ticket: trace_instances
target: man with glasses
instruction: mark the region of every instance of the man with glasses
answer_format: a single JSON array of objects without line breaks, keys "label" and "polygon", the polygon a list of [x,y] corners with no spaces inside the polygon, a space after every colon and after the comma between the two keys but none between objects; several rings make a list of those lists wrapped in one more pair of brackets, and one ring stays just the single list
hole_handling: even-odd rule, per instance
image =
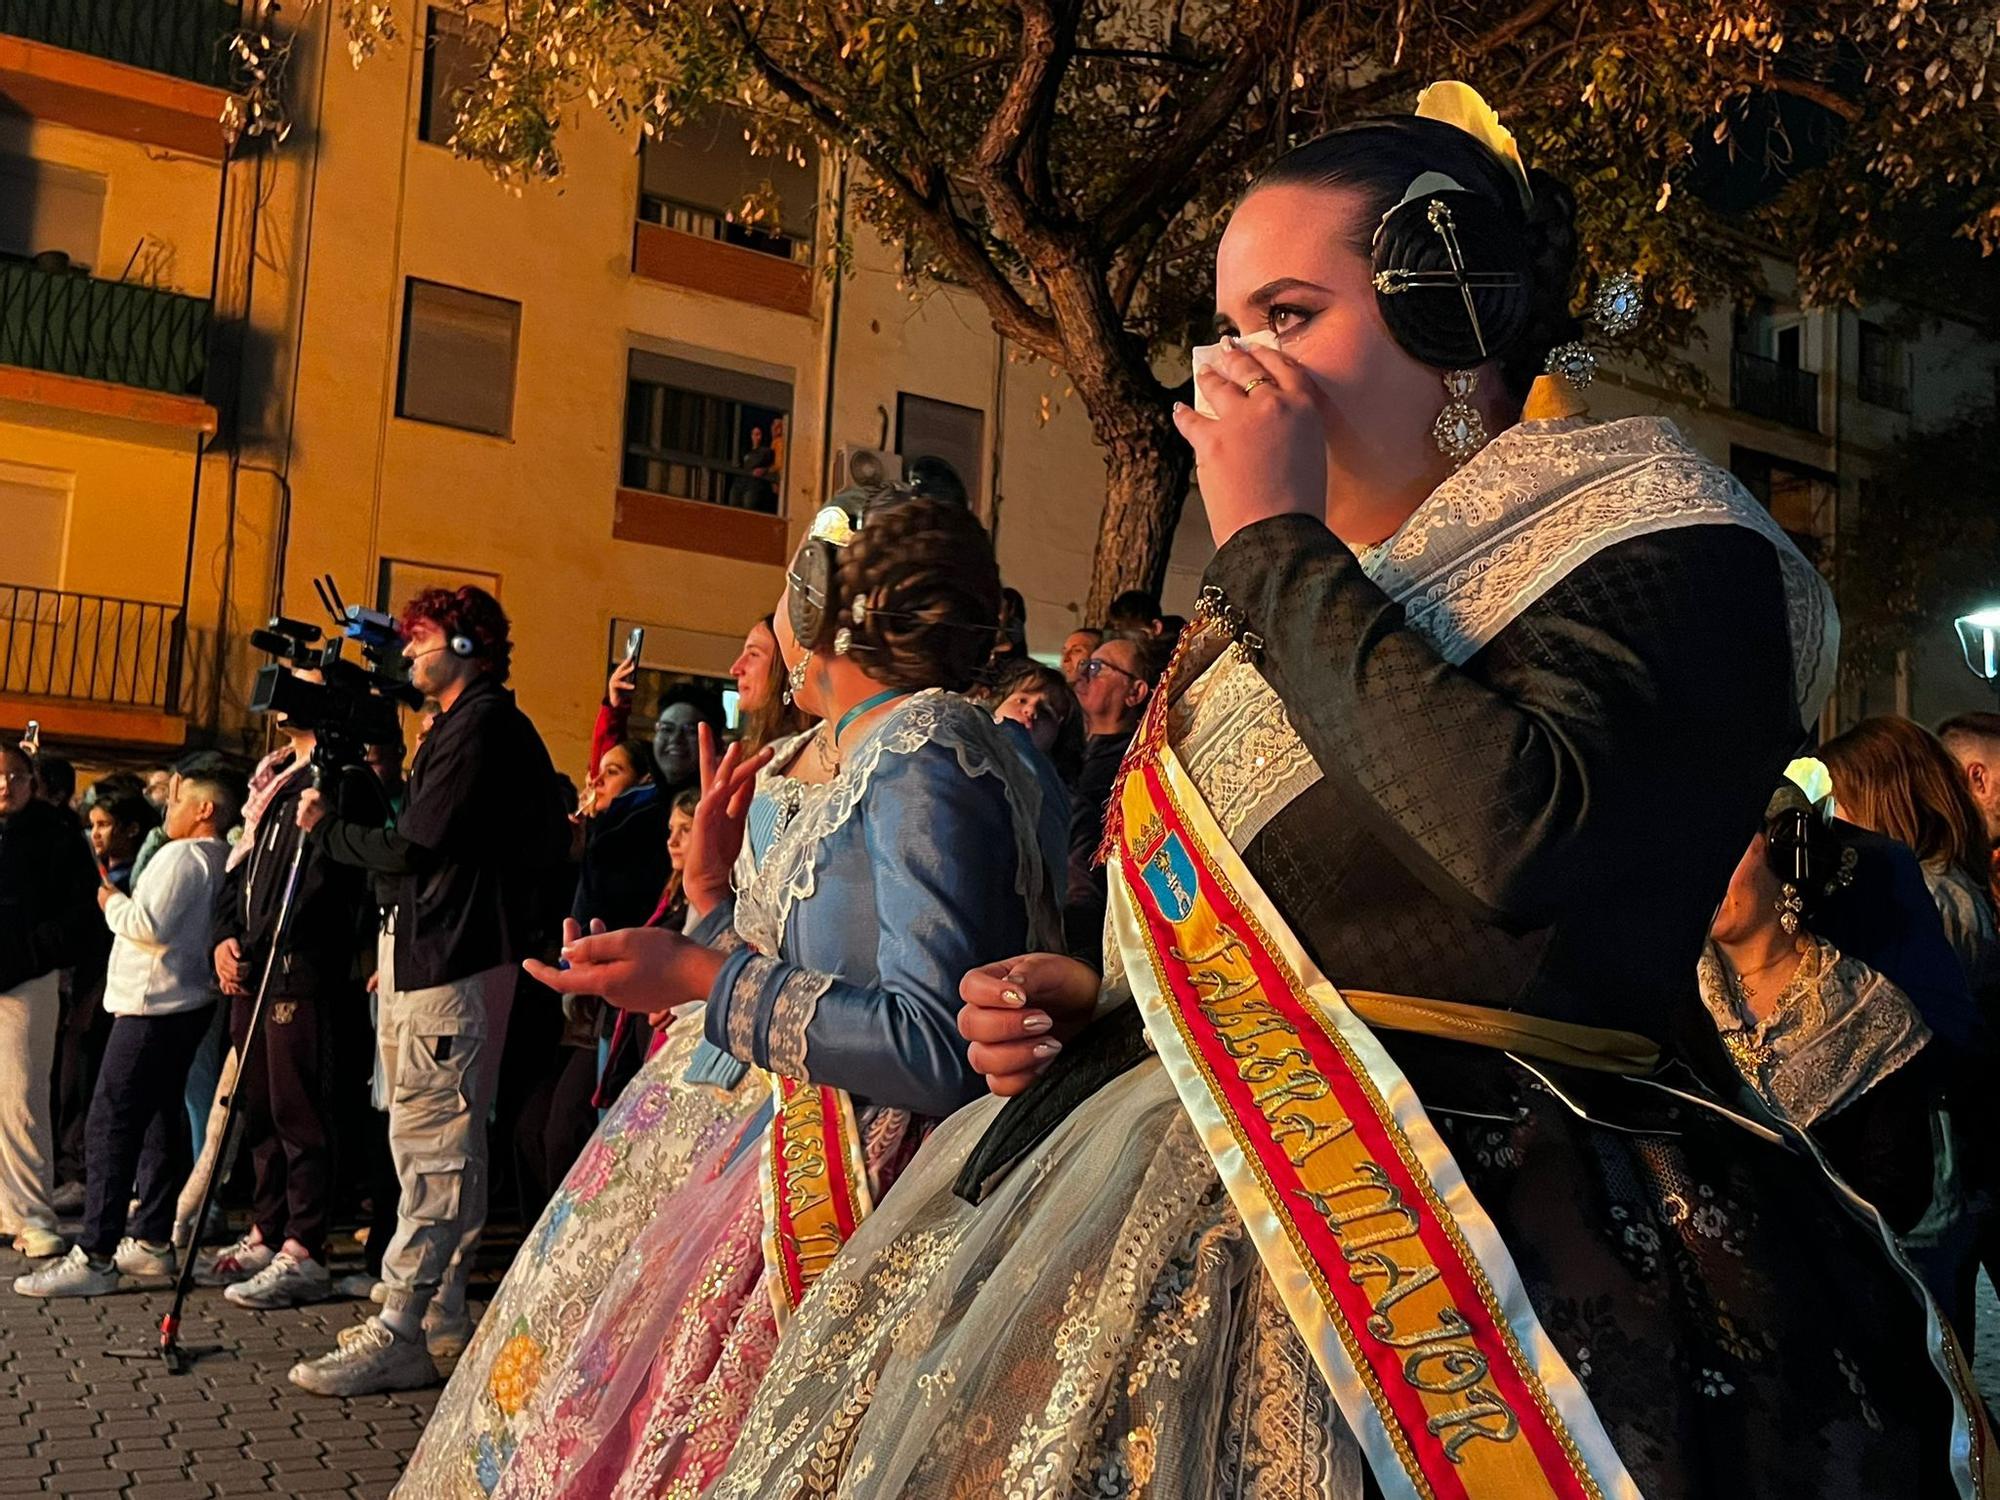
[{"label": "man with glasses", "polygon": [[1102,837],[1105,814],[1122,757],[1164,663],[1157,636],[1115,635],[1103,641],[1082,664],[1074,684],[1087,736],[1081,768],[1072,789],[1068,884],[1064,915],[1066,939],[1073,956],[1101,968],[1102,927],[1107,900],[1106,876],[1094,857]]}]

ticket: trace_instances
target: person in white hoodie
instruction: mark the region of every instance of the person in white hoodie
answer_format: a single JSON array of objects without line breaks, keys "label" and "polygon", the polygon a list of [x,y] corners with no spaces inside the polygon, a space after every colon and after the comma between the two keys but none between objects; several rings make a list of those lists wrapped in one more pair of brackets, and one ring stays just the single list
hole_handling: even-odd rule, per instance
[{"label": "person in white hoodie", "polygon": [[[244,795],[240,782],[219,773],[181,778],[165,818],[169,842],[154,856],[129,896],[103,885],[98,900],[114,939],[105,982],[104,1008],[114,1018],[92,1101],[87,1130],[87,1197],[83,1230],[66,1258],[14,1282],[15,1292],[40,1297],[97,1295],[117,1290],[124,1276],[172,1276],[177,1268],[171,1238],[176,1190],[186,1172],[190,1141],[182,1097],[186,1076],[211,1022],[219,992],[212,965],[211,914],[229,850],[223,834],[235,823]],[[136,1191],[138,1213],[127,1214]]]}]

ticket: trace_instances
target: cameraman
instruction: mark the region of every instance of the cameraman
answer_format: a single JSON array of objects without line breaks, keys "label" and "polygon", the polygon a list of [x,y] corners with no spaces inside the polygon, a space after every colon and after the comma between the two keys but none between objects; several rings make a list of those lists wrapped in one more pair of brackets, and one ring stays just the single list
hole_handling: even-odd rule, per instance
[{"label": "cameraman", "polygon": [[511,652],[506,615],[489,593],[469,587],[425,590],[404,609],[401,622],[412,687],[438,700],[440,714],[413,761],[404,808],[394,830],[333,816],[316,791],[301,796],[297,820],[326,858],[375,873],[380,891],[393,895],[380,945],[378,1054],[389,1093],[389,1141],[400,1188],[397,1230],[383,1261],[384,1309],[329,1353],[293,1368],[292,1381],[317,1395],[347,1396],[436,1384],[438,1377],[426,1341],[441,1354],[466,1338],[465,1285],[487,1208],[487,1127],[520,959],[524,957],[538,878],[567,849],[568,829],[557,804],[555,771],[538,733],[505,687]]},{"label": "cameraman", "polygon": [[[336,1033],[365,1024],[349,991],[355,937],[368,888],[363,870],[334,862],[299,826],[298,805],[313,788],[317,732],[280,712],[277,725],[286,743],[254,773],[243,835],[230,853],[214,916],[214,969],[229,1006],[229,1035],[239,1059],[235,1088],[241,1093],[246,1140],[252,1143],[256,1182],[251,1230],[214,1259],[212,1279],[229,1284],[225,1297],[240,1306],[269,1310],[323,1299],[332,1289],[324,1251],[336,1172],[332,1065]],[[380,827],[388,822],[388,804],[366,766],[344,764],[323,771],[341,820]],[[270,977],[255,1045],[245,1048],[255,995],[268,967]],[[281,947],[272,955],[296,858],[298,868]],[[320,681],[316,671],[294,670],[301,681]]]}]

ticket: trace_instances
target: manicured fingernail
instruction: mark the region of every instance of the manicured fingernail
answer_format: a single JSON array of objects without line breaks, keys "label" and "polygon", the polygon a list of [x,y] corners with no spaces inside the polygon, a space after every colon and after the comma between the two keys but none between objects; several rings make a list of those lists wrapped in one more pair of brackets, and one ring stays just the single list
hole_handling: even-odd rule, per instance
[{"label": "manicured fingernail", "polygon": [[1023,1031],[1033,1034],[1048,1031],[1052,1026],[1052,1018],[1047,1012],[1031,1011],[1024,1014],[1021,1024]]},{"label": "manicured fingernail", "polygon": [[1051,1058],[1062,1050],[1062,1044],[1051,1039],[1037,1044],[1031,1049],[1031,1056],[1040,1059]]},{"label": "manicured fingernail", "polygon": [[1019,989],[1011,988],[1004,988],[1000,993],[1000,999],[1006,1005],[1017,1008],[1025,1005],[1025,995]]},{"label": "manicured fingernail", "polygon": [[1172,411],[1179,412],[1188,409],[1187,404],[1177,400],[1172,403]]},{"label": "manicured fingernail", "polygon": [[1225,335],[1222,342],[1226,348],[1233,350],[1239,350],[1243,347],[1240,338],[1235,335]]}]

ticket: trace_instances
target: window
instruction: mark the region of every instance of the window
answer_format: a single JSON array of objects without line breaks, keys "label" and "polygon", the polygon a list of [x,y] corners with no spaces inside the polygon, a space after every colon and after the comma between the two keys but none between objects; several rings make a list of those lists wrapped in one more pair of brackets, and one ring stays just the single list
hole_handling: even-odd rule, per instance
[{"label": "window", "polygon": [[[666,137],[648,139],[642,144],[640,219],[676,230],[790,260],[809,263],[812,251],[812,218],[817,203],[818,173],[816,160],[752,154],[741,113],[720,108]],[[776,196],[774,220],[740,223],[747,200],[761,195],[766,184]]]},{"label": "window", "polygon": [[0,462],[0,516],[6,517],[7,545],[0,559],[0,591],[10,585],[37,588],[61,589],[64,581],[64,564],[74,478],[73,474],[38,467]]},{"label": "window", "polygon": [[46,162],[22,158],[0,158],[0,254],[23,258],[61,254],[78,270],[93,270],[98,264],[107,179],[101,175]]},{"label": "window", "polygon": [[628,488],[774,515],[780,513],[785,459],[785,426],[791,398],[790,388],[776,381],[636,349],[629,356],[623,484]]},{"label": "window", "polygon": [[489,66],[499,39],[496,27],[434,6],[427,12],[419,139],[430,144],[448,145],[457,125],[458,114],[465,96]]},{"label": "window", "polygon": [[1761,451],[1732,445],[1730,469],[1759,502],[1763,504],[1805,554],[1816,562],[1820,562],[1833,533],[1839,484],[1832,474],[1814,467],[1792,463]]},{"label": "window", "polygon": [[407,279],[396,415],[502,437],[510,436],[520,303],[412,278]]},{"label": "window", "polygon": [[969,502],[977,509],[981,494],[983,414],[981,410],[908,393],[899,393],[897,411],[897,450],[903,459],[906,478],[917,459],[928,458],[941,460],[950,466],[964,487]]},{"label": "window", "polygon": [[1900,341],[1881,325],[1864,320],[1859,324],[1859,395],[1864,402],[1899,412],[1908,412],[1910,408],[1906,372],[1907,360]]}]

